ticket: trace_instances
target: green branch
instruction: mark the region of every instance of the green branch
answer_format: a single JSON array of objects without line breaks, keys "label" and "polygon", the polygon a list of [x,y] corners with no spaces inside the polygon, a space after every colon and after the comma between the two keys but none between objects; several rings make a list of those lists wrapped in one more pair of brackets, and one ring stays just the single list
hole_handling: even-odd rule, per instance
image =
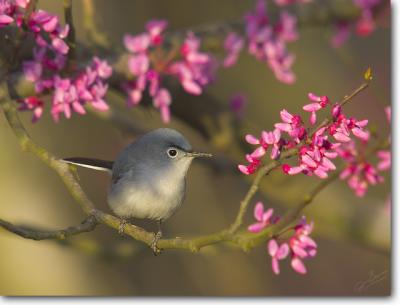
[{"label": "green branch", "polygon": [[76,59],[76,44],[75,29],[73,21],[72,6],[72,0],[64,0],[63,2],[65,23],[69,25],[69,30],[68,35],[66,39],[70,49],[68,53],[68,57],[70,61],[70,63],[73,63]]},{"label": "green branch", "polygon": [[98,224],[95,218],[92,216],[85,219],[81,224],[74,226],[69,227],[65,229],[50,231],[45,230],[41,230],[24,226],[18,226],[4,220],[0,219],[0,227],[1,227],[15,234],[27,239],[39,240],[52,239],[64,240],[68,237],[86,232],[89,232],[94,230]]}]

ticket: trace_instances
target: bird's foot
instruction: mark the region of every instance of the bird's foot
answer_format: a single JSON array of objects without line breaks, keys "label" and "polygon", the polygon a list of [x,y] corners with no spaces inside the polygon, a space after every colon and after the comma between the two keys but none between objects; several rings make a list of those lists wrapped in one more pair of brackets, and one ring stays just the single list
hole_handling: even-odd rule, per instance
[{"label": "bird's foot", "polygon": [[154,255],[156,256],[160,254],[161,254],[161,248],[160,250],[157,246],[157,244],[159,240],[162,236],[162,232],[160,231],[159,231],[154,235],[154,239],[151,244],[150,247],[152,250]]},{"label": "bird's foot", "polygon": [[124,233],[125,225],[127,224],[127,220],[123,218],[121,218],[120,220],[119,229],[118,227],[118,232],[121,236],[125,234]]}]

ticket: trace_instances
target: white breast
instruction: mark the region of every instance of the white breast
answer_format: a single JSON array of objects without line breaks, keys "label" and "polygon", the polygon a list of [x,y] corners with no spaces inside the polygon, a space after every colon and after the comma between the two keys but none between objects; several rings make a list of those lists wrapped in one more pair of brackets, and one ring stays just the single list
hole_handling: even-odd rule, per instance
[{"label": "white breast", "polygon": [[132,179],[127,178],[123,178],[112,188],[108,198],[109,205],[116,215],[120,217],[128,218],[132,217],[137,218],[147,218],[156,220],[169,218],[177,209],[182,203],[185,190],[185,179],[186,173],[192,159],[188,159],[186,164],[180,164],[180,166],[171,170],[165,171],[161,174],[157,175],[147,172],[142,174],[141,179],[142,183],[133,183]]}]

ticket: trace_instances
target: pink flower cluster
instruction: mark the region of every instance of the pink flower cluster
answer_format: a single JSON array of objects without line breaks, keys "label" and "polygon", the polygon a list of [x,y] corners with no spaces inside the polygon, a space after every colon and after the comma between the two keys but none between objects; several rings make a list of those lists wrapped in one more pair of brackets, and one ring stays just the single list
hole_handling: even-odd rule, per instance
[{"label": "pink flower cluster", "polygon": [[[355,194],[360,197],[364,196],[367,190],[369,185],[375,185],[384,181],[384,177],[379,174],[379,172],[386,171],[391,168],[391,150],[379,150],[376,154],[378,158],[378,162],[376,166],[366,160],[365,154],[367,147],[365,144],[357,148],[355,141],[349,141],[337,149],[339,156],[346,161],[346,168],[341,172],[340,177],[342,180],[346,180],[350,188],[354,190]],[[390,107],[386,107],[385,109],[389,123],[390,121]]]},{"label": "pink flower cluster", "polygon": [[[272,260],[272,269],[275,274],[279,274],[280,272],[279,261],[284,259],[290,255],[292,269],[301,274],[305,274],[307,270],[302,260],[314,257],[317,252],[317,243],[309,236],[313,229],[313,223],[308,224],[304,216],[303,216],[297,225],[292,228],[293,232],[292,236],[285,241],[279,244],[276,238],[271,239],[268,243],[268,252]],[[280,218],[273,216],[273,209],[271,208],[265,211],[262,202],[258,202],[255,206],[254,212],[254,216],[257,222],[248,227],[248,231],[254,233],[258,233],[270,225],[278,222]]]},{"label": "pink flower cluster", "polygon": [[[210,55],[200,51],[200,39],[193,34],[189,32],[180,48],[180,54],[173,53],[163,54],[164,51],[159,47],[164,39],[163,33],[167,27],[167,22],[163,20],[152,20],[146,24],[146,32],[134,36],[129,34],[124,35],[124,43],[126,48],[130,53],[128,65],[130,73],[135,77],[125,85],[125,89],[128,95],[128,105],[131,106],[137,105],[142,99],[143,93],[148,86],[149,95],[153,98],[153,105],[160,110],[162,118],[164,122],[169,122],[170,118],[170,114],[169,107],[171,103],[171,96],[168,90],[160,86],[162,75],[169,75],[177,78],[186,92],[195,95],[202,94],[203,88],[213,80],[214,68],[214,62]],[[153,56],[160,53],[164,56]]]},{"label": "pink flower cluster", "polygon": [[[46,77],[41,73],[49,67],[45,64],[49,59],[44,54],[44,52],[35,52],[35,61],[24,62],[24,72],[27,79],[35,82],[36,93],[40,94],[45,90],[49,90],[53,91],[51,111],[54,121],[58,122],[60,114],[63,113],[66,118],[70,118],[73,111],[80,114],[85,114],[85,104],[89,104],[98,111],[105,111],[109,109],[107,103],[103,100],[109,86],[103,82],[112,75],[112,69],[107,62],[94,57],[91,63],[85,70],[81,72],[74,78],[63,78],[56,73]],[[35,122],[40,118],[43,112],[44,103],[40,98],[33,96],[18,101],[21,103],[20,110],[29,110],[33,111],[33,116],[32,121]],[[41,67],[36,70],[36,66]]]},{"label": "pink flower cluster", "polygon": [[82,114],[86,113],[84,106],[87,102],[98,110],[104,111],[109,108],[103,99],[107,91],[107,85],[102,82],[111,76],[113,70],[106,62],[94,57],[90,65],[75,78],[63,78],[61,75],[66,65],[69,48],[65,40],[69,31],[69,25],[62,26],[57,15],[41,10],[33,11],[25,21],[24,16],[29,0],[0,0],[0,27],[11,25],[14,21],[18,27],[24,26],[25,30],[33,35],[36,44],[33,50],[33,59],[24,61],[22,65],[24,75],[27,80],[34,83],[36,95],[19,100],[20,105],[19,109],[23,111],[33,111],[32,121],[36,122],[43,115],[44,103],[39,95],[53,91],[51,111],[54,120],[58,122],[60,113],[64,114],[66,118],[70,118],[72,111]]},{"label": "pink flower cluster", "polygon": [[[274,25],[269,19],[266,12],[266,5],[264,0],[258,0],[254,11],[247,13],[245,17],[246,27],[246,36],[248,43],[248,50],[250,54],[254,56],[259,60],[266,63],[274,73],[277,79],[285,83],[290,84],[295,81],[295,76],[291,68],[294,61],[294,55],[287,52],[286,43],[296,40],[298,37],[296,25],[297,21],[295,17],[284,11],[280,14],[280,18]],[[237,60],[238,56],[244,45],[244,39],[234,32],[230,32],[227,36],[224,44],[227,54],[224,60],[224,66],[228,67],[234,64]]]},{"label": "pink flower cluster", "polygon": [[[308,97],[312,103],[305,105],[302,109],[311,113],[310,120],[310,126],[317,124],[317,111],[331,105],[331,116],[329,122],[320,125],[313,130],[304,123],[301,115],[288,113],[284,108],[280,113],[282,122],[276,123],[274,131],[262,131],[259,137],[249,134],[244,137],[249,144],[256,146],[252,153],[246,155],[248,165],[238,165],[239,170],[246,175],[254,174],[262,164],[262,159],[270,147],[270,158],[274,160],[279,158],[283,150],[296,149],[297,153],[298,165],[283,164],[282,169],[284,173],[291,175],[302,173],[310,176],[314,175],[319,178],[324,179],[328,177],[328,172],[336,169],[333,159],[340,157],[348,166],[341,176],[343,180],[348,178],[348,183],[358,196],[362,196],[369,185],[373,185],[382,182],[382,178],[371,164],[365,161],[360,161],[359,149],[353,139],[358,138],[363,146],[367,144],[371,135],[365,128],[369,120],[357,120],[342,113],[341,106],[337,103],[332,105],[327,96],[318,96],[309,92]],[[378,170],[388,169],[390,165],[390,151],[378,151],[379,162]]]},{"label": "pink flower cluster", "polygon": [[370,163],[360,158],[360,149],[356,147],[355,141],[351,141],[346,143],[336,150],[341,158],[346,161],[346,168],[342,171],[340,175],[340,179],[347,180],[348,186],[355,191],[356,196],[360,197],[364,196],[367,190],[369,185],[375,185],[383,182],[383,177],[379,175],[377,169]]},{"label": "pink flower cluster", "polygon": [[[353,0],[353,4],[360,9],[361,13],[360,17],[354,22],[355,26],[355,33],[359,36],[367,36],[371,34],[375,29],[375,23],[373,15],[373,8],[380,4],[382,0]],[[339,47],[349,39],[351,32],[352,23],[344,21],[340,21],[335,25],[334,34],[332,38],[331,42],[334,47]]]},{"label": "pink flower cluster", "polygon": [[17,0],[13,1],[9,0],[0,0],[0,28],[10,25],[15,22],[19,27],[22,24],[24,15],[24,11],[23,11],[27,6],[29,2],[29,0]]}]

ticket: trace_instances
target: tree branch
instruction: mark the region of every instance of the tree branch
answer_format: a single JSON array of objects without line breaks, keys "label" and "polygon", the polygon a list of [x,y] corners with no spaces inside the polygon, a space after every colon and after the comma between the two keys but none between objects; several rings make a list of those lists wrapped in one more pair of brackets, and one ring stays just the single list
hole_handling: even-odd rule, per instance
[{"label": "tree branch", "polygon": [[50,231],[46,230],[42,230],[31,228],[24,226],[18,226],[4,220],[0,219],[0,227],[1,227],[15,234],[27,239],[40,240],[50,239],[54,239],[63,240],[70,236],[77,235],[81,233],[93,231],[98,224],[94,216],[90,216],[84,220],[81,224],[74,226],[69,227],[65,229]]},{"label": "tree branch", "polygon": [[70,61],[70,63],[73,63],[76,59],[76,51],[75,53],[76,48],[76,44],[75,29],[73,21],[72,6],[72,0],[64,0],[63,2],[65,23],[69,25],[69,30],[68,35],[66,39],[70,49],[68,53],[68,57]]}]

